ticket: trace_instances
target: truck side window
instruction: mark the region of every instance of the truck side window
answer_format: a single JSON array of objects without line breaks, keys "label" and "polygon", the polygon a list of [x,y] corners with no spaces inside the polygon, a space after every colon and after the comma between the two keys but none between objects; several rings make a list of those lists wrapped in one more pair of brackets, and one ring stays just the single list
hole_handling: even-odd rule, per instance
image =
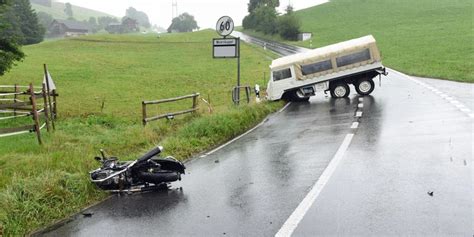
[{"label": "truck side window", "polygon": [[316,73],[332,69],[332,65],[331,60],[327,60],[325,61],[319,62],[311,64],[304,65],[300,66],[302,67],[302,74],[305,75],[315,74]]},{"label": "truck side window", "polygon": [[282,80],[284,79],[291,78],[292,76],[291,71],[289,68],[287,69],[276,71],[273,72],[273,80],[276,81]]},{"label": "truck side window", "polygon": [[339,67],[341,67],[357,63],[369,60],[371,59],[370,50],[368,49],[364,49],[366,50],[361,51],[351,54],[339,57],[336,60],[338,68]]}]

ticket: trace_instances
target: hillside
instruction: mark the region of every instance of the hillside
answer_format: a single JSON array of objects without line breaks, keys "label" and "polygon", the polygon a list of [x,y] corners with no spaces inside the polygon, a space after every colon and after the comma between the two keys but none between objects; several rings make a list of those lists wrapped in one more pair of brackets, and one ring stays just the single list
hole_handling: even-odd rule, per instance
[{"label": "hillside", "polygon": [[[318,47],[370,34],[374,35],[382,52],[384,65],[414,75],[469,82],[474,82],[474,33],[472,26],[473,4],[471,0],[418,0],[414,1],[406,0],[331,0],[331,2],[296,12],[302,22],[302,31],[313,33],[313,47]],[[304,42],[286,42],[306,47],[310,47],[310,41]],[[272,39],[279,40],[278,36]]]},{"label": "hillside", "polygon": [[[57,2],[53,1],[51,7],[47,7],[39,4],[32,3],[32,8],[38,12],[44,12],[50,14],[56,19],[66,19],[68,18],[64,12],[65,6],[65,4],[61,2]],[[88,20],[91,16],[97,18],[103,16],[117,17],[109,14],[94,10],[73,5],[72,4],[72,9],[74,14],[74,18],[80,21],[84,20]]]},{"label": "hillside", "polygon": [[[54,133],[43,133],[44,146],[38,146],[34,135],[28,134],[0,139],[0,221],[0,226],[4,227],[4,236],[21,236],[34,229],[51,223],[81,209],[85,206],[104,198],[106,194],[97,190],[88,179],[88,172],[98,166],[93,158],[102,147],[110,154],[125,159],[135,159],[146,150],[159,144],[165,147],[166,155],[172,155],[181,160],[228,140],[260,122],[265,116],[281,107],[282,103],[267,103],[233,106],[230,92],[236,81],[236,60],[217,60],[212,58],[211,41],[217,35],[212,31],[202,31],[193,33],[164,35],[160,38],[148,35],[95,35],[79,38],[51,41],[25,47],[26,59],[5,76],[0,78],[0,84],[11,84],[41,83],[43,63],[47,63],[59,92],[58,105],[59,119]],[[211,115],[206,105],[200,101],[200,111],[197,115],[177,116],[174,120],[153,122],[143,128],[141,122],[141,101],[168,98],[194,93],[199,91],[205,99],[210,98],[214,111]],[[242,44],[242,84],[253,85],[257,83],[262,84],[263,73],[268,71],[269,55],[261,49]],[[189,109],[192,102],[188,100],[177,104],[150,107],[149,112],[151,116],[166,112]]]}]

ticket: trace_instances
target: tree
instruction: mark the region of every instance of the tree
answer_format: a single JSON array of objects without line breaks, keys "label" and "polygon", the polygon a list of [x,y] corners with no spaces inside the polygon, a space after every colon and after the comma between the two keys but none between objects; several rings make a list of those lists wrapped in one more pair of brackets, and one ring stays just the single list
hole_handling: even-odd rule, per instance
[{"label": "tree", "polygon": [[172,22],[167,31],[170,33],[173,32],[191,32],[194,30],[199,28],[196,21],[195,20],[194,16],[191,15],[187,13],[184,13],[179,16],[173,19]]},{"label": "tree", "polygon": [[19,23],[14,21],[16,17],[14,13],[10,2],[0,0],[0,76],[9,70],[17,61],[21,61],[24,55],[19,46],[18,39],[21,33],[19,26],[11,23]]},{"label": "tree", "polygon": [[88,21],[87,22],[87,23],[90,27],[92,32],[94,33],[98,33],[97,32],[99,29],[98,22],[97,24],[97,19],[94,17],[90,17]]},{"label": "tree", "polygon": [[256,30],[262,32],[266,34],[274,34],[278,32],[277,25],[278,27],[278,16],[275,8],[270,6],[261,6],[256,9],[255,10],[252,14],[254,14],[254,21],[256,22],[256,26],[253,28]]},{"label": "tree", "polygon": [[72,5],[68,2],[69,3],[65,3],[65,7],[64,12],[69,19],[72,19],[73,18],[73,14]]},{"label": "tree", "polygon": [[13,10],[18,20],[20,29],[22,33],[22,36],[20,40],[20,44],[25,45],[38,43],[42,41],[44,37],[45,30],[38,21],[38,18],[34,10],[32,10],[29,0],[15,0],[13,4]]},{"label": "tree", "polygon": [[44,12],[38,12],[37,15],[38,21],[43,27],[43,28],[47,29],[50,25],[54,19],[53,19],[52,15],[49,14]]},{"label": "tree", "polygon": [[100,17],[97,19],[98,27],[99,30],[105,29],[106,27],[112,23],[117,23],[119,22],[117,18],[106,16],[102,16],[104,17]]},{"label": "tree", "polygon": [[286,10],[287,12],[285,15],[281,16],[278,20],[278,31],[280,35],[283,39],[290,40],[297,40],[298,38],[298,34],[300,33],[301,23],[300,21],[294,13],[293,15],[293,8],[289,5]]},{"label": "tree", "polygon": [[278,14],[275,8],[280,5],[279,0],[250,0],[248,7],[249,15],[246,16],[243,21],[242,24],[245,29],[253,29],[257,31],[260,31],[266,34],[273,34],[277,33],[277,24]]},{"label": "tree", "polygon": [[248,5],[248,12],[251,13],[258,8],[262,6],[266,6],[274,8],[276,8],[280,6],[280,4],[279,0],[250,0],[249,4]]},{"label": "tree", "polygon": [[145,12],[139,11],[132,7],[130,7],[126,10],[126,14],[124,18],[127,17],[131,18],[137,21],[139,25],[144,27],[146,28],[150,28],[151,26],[149,19],[149,18]]}]

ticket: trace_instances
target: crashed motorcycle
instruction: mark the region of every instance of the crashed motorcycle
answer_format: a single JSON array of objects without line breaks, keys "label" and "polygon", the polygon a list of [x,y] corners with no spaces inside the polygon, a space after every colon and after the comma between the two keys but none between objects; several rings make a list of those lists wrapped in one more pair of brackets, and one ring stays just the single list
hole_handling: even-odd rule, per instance
[{"label": "crashed motorcycle", "polygon": [[168,188],[168,184],[175,181],[181,180],[181,175],[185,173],[185,167],[181,162],[170,156],[160,159],[159,154],[163,151],[163,147],[158,146],[136,160],[123,162],[119,161],[117,157],[106,157],[105,152],[101,149],[101,157],[95,157],[96,160],[101,163],[101,167],[90,172],[90,179],[95,185],[101,189],[112,192],[137,192],[154,190],[164,188]]}]

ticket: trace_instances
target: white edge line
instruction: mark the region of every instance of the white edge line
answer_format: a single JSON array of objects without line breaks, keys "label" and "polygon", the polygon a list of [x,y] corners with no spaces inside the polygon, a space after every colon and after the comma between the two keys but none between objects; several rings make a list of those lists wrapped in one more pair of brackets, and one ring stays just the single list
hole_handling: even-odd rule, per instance
[{"label": "white edge line", "polygon": [[[242,134],[238,136],[224,144],[204,154],[200,156],[202,158],[212,154],[223,148],[239,139],[253,131],[265,123],[267,119],[265,117],[265,119],[254,127]],[[291,103],[292,102],[288,102],[285,106],[278,111],[276,112],[279,113],[280,113],[284,111]]]},{"label": "white edge line", "polygon": [[338,165],[341,161],[351,142],[353,138],[354,134],[347,134],[343,142],[339,148],[331,161],[310,191],[303,200],[293,212],[280,229],[275,236],[278,237],[287,237],[291,236],[294,231],[297,227],[299,223],[304,217],[307,212],[311,207],[335,171]]},{"label": "white edge line", "polygon": [[[460,112],[468,113],[471,111],[470,110],[466,108],[466,106],[461,103],[453,98],[445,94],[433,87],[432,88],[436,91],[435,93],[452,104],[456,107],[462,111]],[[423,86],[428,87],[425,83],[420,82],[418,79],[414,79],[413,77],[403,73],[390,68],[388,69],[399,75],[415,82]],[[470,113],[472,114],[467,114],[469,117],[474,118],[474,114]]]}]

